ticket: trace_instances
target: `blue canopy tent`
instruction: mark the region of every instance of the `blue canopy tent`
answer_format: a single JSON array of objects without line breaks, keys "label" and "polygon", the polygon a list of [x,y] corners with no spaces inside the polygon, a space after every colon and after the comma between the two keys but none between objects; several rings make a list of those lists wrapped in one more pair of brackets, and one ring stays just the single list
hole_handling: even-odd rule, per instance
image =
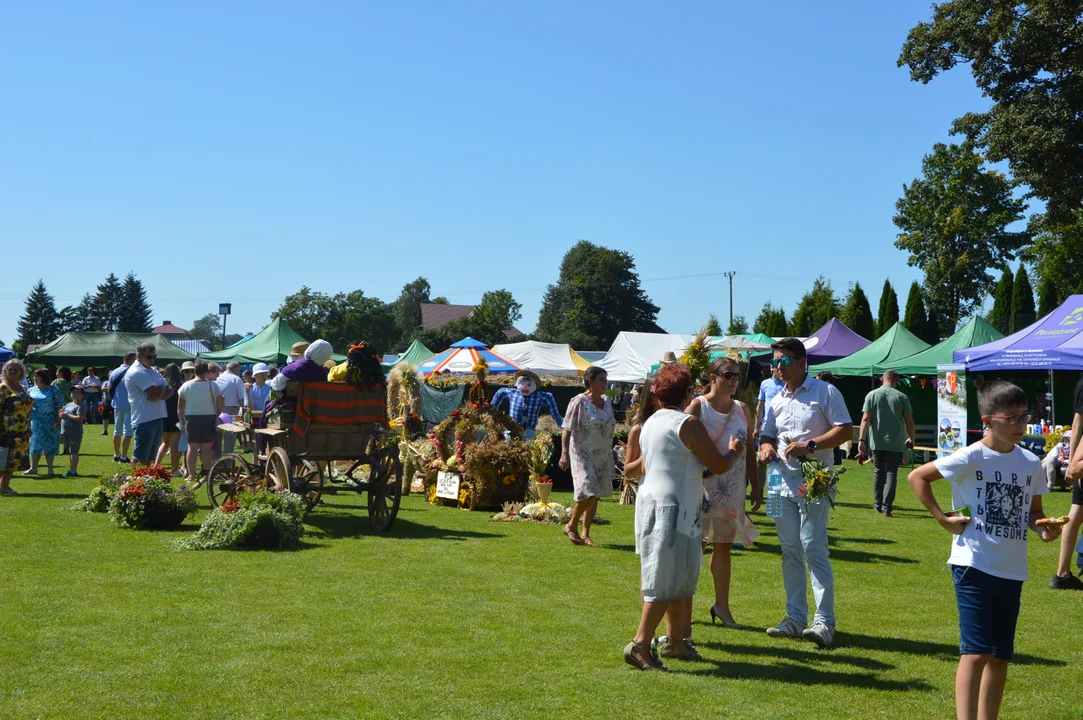
[{"label": "blue canopy tent", "polygon": [[488,349],[483,342],[468,337],[453,344],[446,350],[417,365],[417,372],[422,375],[430,375],[448,372],[455,374],[468,374],[473,372],[473,367],[483,361],[487,365],[489,374],[505,374],[518,372],[520,367],[508,359]]},{"label": "blue canopy tent", "polygon": [[5,362],[14,356],[14,352],[9,349],[0,347],[0,362]]}]

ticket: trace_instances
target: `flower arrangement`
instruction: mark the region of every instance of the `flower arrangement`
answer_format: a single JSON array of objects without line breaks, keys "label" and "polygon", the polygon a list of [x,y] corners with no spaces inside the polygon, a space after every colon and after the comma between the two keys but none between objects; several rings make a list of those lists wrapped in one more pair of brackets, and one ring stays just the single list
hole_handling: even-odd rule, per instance
[{"label": "flower arrangement", "polygon": [[246,484],[240,491],[208,515],[197,532],[188,538],[178,541],[174,546],[176,550],[273,549],[296,549],[304,532],[302,517],[305,501],[298,495],[288,492],[279,492],[263,487],[250,488]]},{"label": "flower arrangement", "polygon": [[548,475],[544,475],[539,478],[535,481],[539,484],[552,484],[552,480]]},{"label": "flower arrangement", "polygon": [[833,508],[835,506],[834,497],[837,491],[831,492],[837,486],[840,474],[846,471],[842,469],[828,468],[823,462],[811,456],[800,458],[803,482],[798,489],[798,494],[806,503],[815,502],[825,497]]},{"label": "flower arrangement", "polygon": [[555,503],[548,504],[534,503],[527,504],[508,502],[504,502],[502,511],[490,519],[495,522],[533,522],[558,524],[567,524],[570,518],[570,509]]},{"label": "flower arrangement", "polygon": [[701,377],[707,373],[710,367],[710,351],[708,344],[710,339],[705,329],[701,329],[696,335],[679,358],[679,362],[683,363],[689,370],[694,381],[698,381]]},{"label": "flower arrangement", "polygon": [[[161,466],[141,466],[135,468],[128,477],[121,481],[120,476],[113,478],[112,483],[119,483],[115,494],[110,501],[108,509],[113,521],[119,526],[134,529],[174,529],[180,526],[187,517],[196,511],[197,505],[193,492],[188,486],[182,486],[175,489],[171,486],[169,470]],[[101,490],[98,497],[107,493],[108,483],[99,483]]]},{"label": "flower arrangement", "polygon": [[121,486],[129,477],[123,473],[119,473],[112,476],[101,478],[97,486],[91,490],[88,497],[76,504],[72,509],[86,512],[105,513],[109,511],[109,507]]}]

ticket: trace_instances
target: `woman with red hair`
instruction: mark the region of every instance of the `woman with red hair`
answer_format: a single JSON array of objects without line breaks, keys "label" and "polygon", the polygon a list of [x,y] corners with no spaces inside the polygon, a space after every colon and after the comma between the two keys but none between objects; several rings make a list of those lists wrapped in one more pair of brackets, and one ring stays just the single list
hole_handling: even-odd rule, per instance
[{"label": "woman with red hair", "polygon": [[[714,474],[721,475],[729,471],[744,450],[744,441],[738,436],[733,437],[726,452],[720,453],[701,421],[682,411],[692,399],[692,376],[684,365],[676,363],[663,366],[651,381],[656,412],[644,423],[640,439],[644,473],[636,501],[636,549],[641,558],[641,583],[643,606],[640,623],[634,639],[624,649],[625,661],[639,670],[666,670],[650,647],[659,623],[672,603],[689,604],[697,586],[702,558],[700,539],[703,492],[702,474],[705,466]],[[690,641],[690,619],[679,637],[671,638],[663,649],[671,658],[702,659]]]}]

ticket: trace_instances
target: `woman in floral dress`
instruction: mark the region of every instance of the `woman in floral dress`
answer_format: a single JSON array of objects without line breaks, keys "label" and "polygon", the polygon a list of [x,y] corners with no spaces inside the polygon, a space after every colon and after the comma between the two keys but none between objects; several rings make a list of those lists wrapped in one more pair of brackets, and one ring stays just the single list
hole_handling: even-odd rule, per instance
[{"label": "woman in floral dress", "polygon": [[50,385],[50,372],[43,368],[35,371],[33,376],[35,387],[30,389],[29,395],[33,402],[33,408],[31,412],[31,435],[29,448],[31,459],[29,470],[24,474],[30,476],[38,474],[38,466],[41,455],[45,455],[48,476],[54,475],[53,465],[59,449],[60,413],[65,403],[63,393],[58,387]]},{"label": "woman in floral dress", "polygon": [[30,413],[33,402],[29,397],[22,385],[25,370],[19,361],[13,359],[6,362],[0,375],[0,448],[6,449],[7,453],[6,465],[0,468],[0,495],[14,495],[18,494],[10,487],[10,480],[15,469],[19,468],[28,451],[30,432]]},{"label": "woman in floral dress", "polygon": [[[710,610],[713,623],[717,618],[727,627],[735,628],[742,627],[733,619],[729,605],[732,545],[736,541],[750,547],[760,534],[745,513],[746,486],[751,485],[752,511],[760,506],[760,496],[753,445],[748,444],[729,471],[721,475],[713,474],[704,479],[704,509],[702,519],[702,540],[704,545],[713,544],[711,568],[715,589],[715,601]],[[700,419],[719,451],[725,451],[732,437],[740,437],[744,442],[752,433],[752,415],[744,404],[734,398],[740,379],[740,367],[734,359],[723,356],[712,363],[709,376],[709,391],[692,402],[685,411]]]},{"label": "woman in floral dress", "polygon": [[[596,545],[589,535],[599,498],[612,496],[615,471],[613,452],[615,420],[611,403],[605,394],[607,375],[604,369],[592,366],[585,371],[586,392],[572,399],[565,415],[562,434],[563,450],[559,465],[566,470],[570,467],[573,480],[575,501],[569,522],[563,531],[574,544]],[[577,530],[581,518],[583,526],[582,536]]]}]

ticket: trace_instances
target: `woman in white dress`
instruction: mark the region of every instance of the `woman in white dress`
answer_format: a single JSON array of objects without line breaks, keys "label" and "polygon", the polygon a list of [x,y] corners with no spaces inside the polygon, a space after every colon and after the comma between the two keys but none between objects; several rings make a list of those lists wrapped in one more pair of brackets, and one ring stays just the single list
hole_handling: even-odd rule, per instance
[{"label": "woman in white dress", "polygon": [[[752,486],[752,511],[760,505],[754,448],[749,444],[727,473],[711,475],[704,479],[704,507],[702,521],[702,538],[704,546],[712,544],[711,568],[715,590],[715,599],[710,611],[713,623],[718,619],[728,628],[742,627],[733,619],[729,605],[732,545],[736,541],[750,547],[760,534],[745,513],[746,486]],[[695,399],[688,407],[686,412],[700,419],[719,451],[727,448],[731,439],[736,436],[748,438],[753,430],[751,413],[745,405],[733,397],[739,387],[740,367],[734,359],[723,356],[712,363],[709,376],[709,392]]]},{"label": "woman in white dress", "polygon": [[[701,515],[703,500],[702,472],[705,465],[715,474],[725,474],[745,451],[743,442],[735,435],[726,453],[720,453],[700,420],[682,412],[692,398],[692,377],[685,365],[677,363],[664,366],[653,378],[652,387],[658,409],[644,424],[640,439],[645,474],[638,493],[635,510],[636,549],[641,558],[641,589],[644,602],[639,626],[633,641],[624,648],[625,661],[640,670],[665,669],[650,647],[657,626],[673,601],[684,601],[694,594],[702,562],[701,537]],[[672,657],[697,659],[701,657],[686,636],[670,640]]]},{"label": "woman in white dress", "polygon": [[[615,419],[611,403],[606,394],[607,373],[604,369],[593,366],[584,372],[585,392],[573,398],[569,404],[563,421],[562,438],[563,452],[558,466],[565,470],[571,469],[575,501],[569,522],[563,531],[574,544],[596,546],[589,533],[600,497],[612,496],[615,471],[613,449]],[[582,535],[577,531],[581,519],[583,527]]]}]

